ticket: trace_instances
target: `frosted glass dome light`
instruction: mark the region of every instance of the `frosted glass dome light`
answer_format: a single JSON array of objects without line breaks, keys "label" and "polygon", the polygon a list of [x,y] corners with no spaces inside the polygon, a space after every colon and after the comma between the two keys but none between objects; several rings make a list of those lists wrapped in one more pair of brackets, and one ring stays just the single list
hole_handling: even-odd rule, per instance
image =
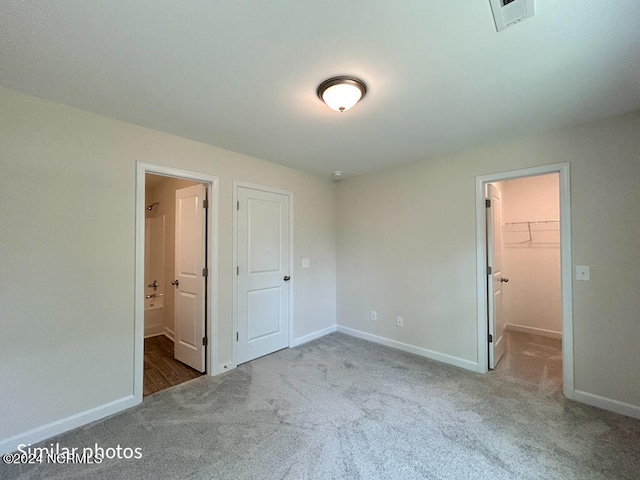
[{"label": "frosted glass dome light", "polygon": [[318,87],[317,91],[318,97],[324,101],[328,107],[336,111],[343,112],[350,109],[364,97],[367,91],[367,88],[364,82],[354,77],[341,76],[331,78],[325,81]]}]

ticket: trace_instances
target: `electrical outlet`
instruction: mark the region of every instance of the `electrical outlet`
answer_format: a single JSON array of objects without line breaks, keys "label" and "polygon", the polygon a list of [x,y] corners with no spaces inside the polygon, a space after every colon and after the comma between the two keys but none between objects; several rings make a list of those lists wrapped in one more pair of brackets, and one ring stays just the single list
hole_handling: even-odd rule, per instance
[{"label": "electrical outlet", "polygon": [[399,316],[397,318],[397,326],[399,327],[403,327],[404,325],[404,321],[403,317]]},{"label": "electrical outlet", "polygon": [[580,281],[590,281],[590,267],[588,266],[576,266],[576,279]]},{"label": "electrical outlet", "polygon": [[377,321],[377,312],[375,311],[371,311],[370,313],[370,317],[371,321]]}]

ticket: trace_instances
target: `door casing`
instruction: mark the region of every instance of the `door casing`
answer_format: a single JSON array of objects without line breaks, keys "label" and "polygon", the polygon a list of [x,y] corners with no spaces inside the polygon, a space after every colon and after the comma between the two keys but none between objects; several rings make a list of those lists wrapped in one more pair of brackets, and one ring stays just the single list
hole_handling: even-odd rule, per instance
[{"label": "door casing", "polygon": [[570,166],[568,162],[559,163],[492,174],[476,177],[476,221],[477,295],[477,317],[478,349],[477,364],[479,373],[488,373],[487,287],[488,277],[486,271],[487,234],[485,198],[485,189],[487,184],[511,179],[535,176],[553,173],[559,173],[560,205],[560,235],[562,314],[562,347],[563,393],[569,399],[575,399],[574,374],[574,368],[572,281],[571,224],[570,181]]},{"label": "door casing", "polygon": [[135,249],[135,286],[134,309],[134,354],[133,377],[133,391],[135,403],[141,403],[143,398],[144,328],[144,284],[145,200],[145,177],[146,173],[183,179],[201,183],[205,185],[209,203],[207,213],[207,266],[209,273],[206,289],[207,300],[206,311],[206,335],[208,339],[206,354],[206,372],[210,375],[215,375],[222,372],[218,365],[218,353],[219,323],[217,314],[218,296],[218,256],[219,180],[216,176],[137,161],[136,168],[136,189],[135,216],[136,220],[135,233],[136,244]]},{"label": "door casing", "polygon": [[289,262],[289,271],[292,278],[289,287],[289,292],[288,345],[289,349],[293,344],[293,320],[294,316],[293,303],[295,283],[294,269],[293,257],[294,259],[294,207],[293,209],[294,196],[292,191],[251,183],[238,181],[233,181],[233,269],[234,267],[233,277],[233,366],[236,366],[238,361],[236,335],[238,331],[237,305],[238,299],[238,277],[235,270],[238,264],[238,211],[236,207],[238,202],[238,189],[241,187],[275,193],[285,195],[289,197]]}]

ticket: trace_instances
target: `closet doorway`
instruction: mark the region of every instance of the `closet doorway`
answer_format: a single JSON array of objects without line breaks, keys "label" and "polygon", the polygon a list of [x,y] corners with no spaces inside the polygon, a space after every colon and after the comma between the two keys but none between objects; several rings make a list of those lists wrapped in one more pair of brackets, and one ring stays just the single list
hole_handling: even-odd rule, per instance
[{"label": "closet doorway", "polygon": [[570,235],[569,164],[564,163],[476,177],[477,268],[478,300],[478,370],[483,373],[495,368],[495,373],[513,380],[534,384],[552,394],[559,393],[573,399],[574,391],[573,351],[571,239]]},{"label": "closet doorway", "polygon": [[489,335],[489,368],[511,380],[525,382],[531,387],[551,395],[562,394],[562,325],[559,174],[552,173],[487,183],[487,264],[492,270],[488,277]]}]

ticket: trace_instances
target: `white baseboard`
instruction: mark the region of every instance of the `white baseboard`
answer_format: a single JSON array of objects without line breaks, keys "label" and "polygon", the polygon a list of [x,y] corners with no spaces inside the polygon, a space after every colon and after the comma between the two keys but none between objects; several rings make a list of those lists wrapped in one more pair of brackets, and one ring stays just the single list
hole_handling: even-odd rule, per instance
[{"label": "white baseboard", "polygon": [[230,371],[236,368],[237,366],[235,363],[231,362],[225,364],[219,365],[213,368],[213,371],[211,372],[211,376],[216,376]]},{"label": "white baseboard", "polygon": [[120,412],[136,405],[137,403],[133,395],[131,395],[88,410],[47,424],[13,436],[9,438],[0,440],[0,455],[16,451],[21,444],[34,444],[63,433]]},{"label": "white baseboard", "polygon": [[615,400],[605,397],[578,390],[574,391],[573,399],[576,401],[600,408],[633,418],[640,419],[640,406],[638,406]]},{"label": "white baseboard", "polygon": [[505,330],[508,330],[526,333],[538,335],[550,338],[558,339],[562,339],[562,332],[539,328],[521,325],[511,324],[508,323],[504,325]]},{"label": "white baseboard", "polygon": [[338,325],[336,331],[349,335],[376,343],[421,356],[427,358],[438,361],[458,367],[476,372],[478,371],[478,366],[477,362],[467,360],[415,346],[394,340]]},{"label": "white baseboard", "polygon": [[175,332],[171,329],[165,326],[163,334],[166,336],[173,342],[175,342]]},{"label": "white baseboard", "polygon": [[334,332],[336,332],[337,327],[335,326],[328,327],[324,329],[316,331],[301,337],[294,339],[292,343],[291,348],[304,344]]},{"label": "white baseboard", "polygon": [[146,340],[147,338],[151,338],[163,335],[165,335],[166,334],[162,331],[161,331],[158,333],[147,334],[146,331],[144,337]]}]

